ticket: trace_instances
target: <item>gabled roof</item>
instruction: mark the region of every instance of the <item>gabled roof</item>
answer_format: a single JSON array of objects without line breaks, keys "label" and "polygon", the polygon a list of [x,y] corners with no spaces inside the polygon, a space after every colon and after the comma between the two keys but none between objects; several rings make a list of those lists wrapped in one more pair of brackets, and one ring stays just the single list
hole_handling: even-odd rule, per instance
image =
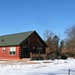
[{"label": "gabled roof", "polygon": [[15,45],[19,45],[21,43],[27,38],[34,32],[36,31],[31,31],[29,32],[25,32],[13,34],[8,35],[0,36],[0,46],[6,46]]}]

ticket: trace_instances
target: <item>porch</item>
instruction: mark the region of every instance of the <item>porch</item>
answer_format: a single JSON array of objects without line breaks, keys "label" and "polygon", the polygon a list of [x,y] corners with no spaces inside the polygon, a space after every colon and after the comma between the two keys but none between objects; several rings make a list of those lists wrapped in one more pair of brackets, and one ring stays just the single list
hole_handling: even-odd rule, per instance
[{"label": "porch", "polygon": [[[25,59],[36,60],[42,60],[46,59],[46,55],[45,52],[41,46],[39,49],[39,46],[37,50],[30,50],[30,48],[28,47],[24,47],[24,46],[20,49],[23,49],[20,51],[22,51],[21,55],[21,59],[27,60]],[[33,52],[30,52],[31,51]]]},{"label": "porch", "polygon": [[46,54],[40,54],[30,53],[30,56],[31,60],[45,60]]}]

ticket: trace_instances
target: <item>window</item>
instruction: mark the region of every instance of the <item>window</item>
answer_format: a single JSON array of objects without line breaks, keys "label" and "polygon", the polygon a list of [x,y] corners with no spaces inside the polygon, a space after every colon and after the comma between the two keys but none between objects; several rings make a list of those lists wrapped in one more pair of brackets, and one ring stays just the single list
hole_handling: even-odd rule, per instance
[{"label": "window", "polygon": [[3,53],[5,53],[5,47],[3,47],[2,50]]},{"label": "window", "polygon": [[16,47],[10,47],[9,54],[11,55],[15,55],[16,53]]},{"label": "window", "polygon": [[43,53],[43,48],[42,47],[38,47],[37,50],[37,52],[40,53],[38,54]]}]

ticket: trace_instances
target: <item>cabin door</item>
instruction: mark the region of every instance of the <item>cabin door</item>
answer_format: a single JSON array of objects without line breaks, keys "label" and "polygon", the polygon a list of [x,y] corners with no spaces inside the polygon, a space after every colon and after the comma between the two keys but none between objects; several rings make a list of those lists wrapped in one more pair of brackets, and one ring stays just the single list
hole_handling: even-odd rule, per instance
[{"label": "cabin door", "polygon": [[30,53],[28,48],[23,48],[22,53],[22,58],[30,58]]}]

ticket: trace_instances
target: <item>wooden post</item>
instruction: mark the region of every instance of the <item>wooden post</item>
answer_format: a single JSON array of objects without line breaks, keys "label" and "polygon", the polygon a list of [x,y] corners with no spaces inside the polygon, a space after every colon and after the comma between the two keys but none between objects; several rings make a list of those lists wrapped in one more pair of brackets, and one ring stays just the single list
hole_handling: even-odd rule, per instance
[{"label": "wooden post", "polygon": [[30,57],[32,60],[32,52],[30,52]]},{"label": "wooden post", "polygon": [[68,75],[70,75],[70,68],[68,71]]}]

